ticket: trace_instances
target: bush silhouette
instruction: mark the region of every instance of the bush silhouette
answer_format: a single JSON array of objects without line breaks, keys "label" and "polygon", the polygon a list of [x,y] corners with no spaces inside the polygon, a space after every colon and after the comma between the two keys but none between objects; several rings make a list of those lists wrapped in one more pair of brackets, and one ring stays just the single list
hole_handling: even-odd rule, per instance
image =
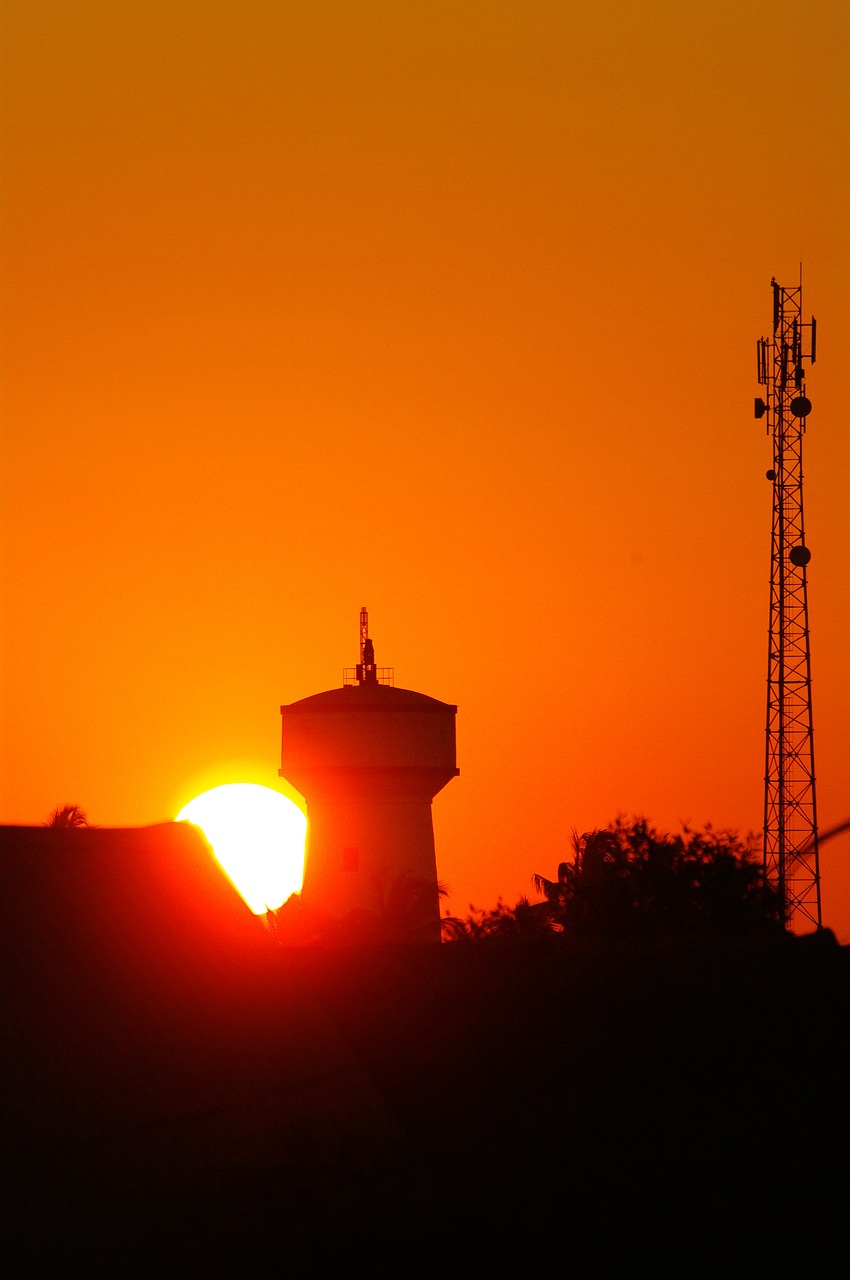
[{"label": "bush silhouette", "polygon": [[781,902],[778,892],[765,883],[755,837],[714,830],[710,825],[700,832],[685,827],[677,834],[658,833],[645,818],[619,818],[606,829],[572,835],[573,860],[561,863],[554,881],[535,873],[532,883],[548,904],[551,923],[572,937],[649,937],[702,934],[736,937],[781,931]]}]

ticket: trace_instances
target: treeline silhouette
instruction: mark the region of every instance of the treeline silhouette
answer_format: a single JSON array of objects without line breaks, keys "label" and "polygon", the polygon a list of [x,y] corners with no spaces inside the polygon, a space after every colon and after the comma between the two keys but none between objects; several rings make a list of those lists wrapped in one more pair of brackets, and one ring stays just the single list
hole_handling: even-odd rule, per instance
[{"label": "treeline silhouette", "polygon": [[776,887],[766,882],[754,834],[741,838],[735,831],[715,831],[710,825],[700,832],[686,826],[677,834],[659,832],[645,817],[619,817],[606,828],[572,835],[572,859],[560,862],[554,880],[535,872],[531,879],[541,904],[522,897],[512,909],[500,900],[494,909],[472,908],[466,918],[444,918],[443,937],[451,941],[529,941],[549,938],[654,940],[687,936],[738,938],[777,935],[784,927],[782,899]]},{"label": "treeline silhouette", "polygon": [[[551,943],[571,939],[649,940],[693,936],[732,938],[777,935],[784,929],[783,904],[778,890],[764,879],[758,837],[710,827],[696,831],[686,826],[678,833],[659,832],[646,818],[618,816],[607,828],[572,835],[572,858],[559,863],[554,880],[536,872],[529,878],[541,901],[533,902],[525,895],[511,907],[500,898],[494,907],[481,909],[471,904],[465,917],[444,914],[438,935],[433,914],[434,886],[414,876],[385,874],[374,882],[374,907],[353,909],[341,919],[330,919],[317,910],[305,908],[298,893],[265,918],[274,937],[282,946],[367,945],[435,940],[453,943]],[[448,897],[447,885],[438,883],[439,898]]]}]

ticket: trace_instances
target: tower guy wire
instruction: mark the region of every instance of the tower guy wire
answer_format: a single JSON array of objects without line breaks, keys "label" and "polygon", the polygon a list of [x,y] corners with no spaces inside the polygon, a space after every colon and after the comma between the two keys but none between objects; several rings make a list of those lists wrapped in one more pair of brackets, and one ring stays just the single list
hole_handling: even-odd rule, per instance
[{"label": "tower guy wire", "polygon": [[766,475],[773,485],[764,810],[764,868],[766,880],[780,891],[786,927],[822,926],[813,731],[810,638],[806,571],[811,558],[804,531],[802,442],[812,405],[806,394],[804,365],[816,359],[816,320],[802,321],[802,284],[786,289],[773,280],[773,336],[757,341],[758,380],[766,389],[765,398],[755,398],[755,418],[764,418],[773,443],[773,465]]}]

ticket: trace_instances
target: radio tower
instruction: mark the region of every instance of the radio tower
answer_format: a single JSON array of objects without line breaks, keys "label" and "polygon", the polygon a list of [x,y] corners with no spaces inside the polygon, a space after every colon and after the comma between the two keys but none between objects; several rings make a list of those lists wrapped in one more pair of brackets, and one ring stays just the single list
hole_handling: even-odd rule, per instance
[{"label": "radio tower", "polygon": [[779,891],[784,907],[784,924],[822,925],[813,740],[810,645],[807,594],[807,567],[812,555],[804,542],[802,440],[812,405],[805,393],[804,361],[816,362],[816,321],[802,322],[802,272],[800,285],[786,290],[773,279],[773,336],[760,339],[757,346],[758,380],[766,389],[766,399],[755,399],[755,418],[766,417],[767,430],[773,438],[773,465],[766,475],[773,485],[764,819],[764,869],[766,881]]}]

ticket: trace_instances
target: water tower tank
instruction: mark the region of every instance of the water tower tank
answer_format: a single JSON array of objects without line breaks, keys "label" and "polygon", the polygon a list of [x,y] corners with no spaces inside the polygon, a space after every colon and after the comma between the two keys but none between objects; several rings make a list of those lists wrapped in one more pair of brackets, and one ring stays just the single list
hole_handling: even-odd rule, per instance
[{"label": "water tower tank", "polygon": [[439,938],[440,917],[431,800],[457,773],[455,735],[456,706],[413,691],[394,687],[389,673],[375,668],[365,609],[361,611],[361,660],[342,686],[282,706],[282,746],[280,774],[305,797],[309,816],[302,900],[303,907],[338,920],[365,912],[380,927],[389,926],[398,936]]}]

